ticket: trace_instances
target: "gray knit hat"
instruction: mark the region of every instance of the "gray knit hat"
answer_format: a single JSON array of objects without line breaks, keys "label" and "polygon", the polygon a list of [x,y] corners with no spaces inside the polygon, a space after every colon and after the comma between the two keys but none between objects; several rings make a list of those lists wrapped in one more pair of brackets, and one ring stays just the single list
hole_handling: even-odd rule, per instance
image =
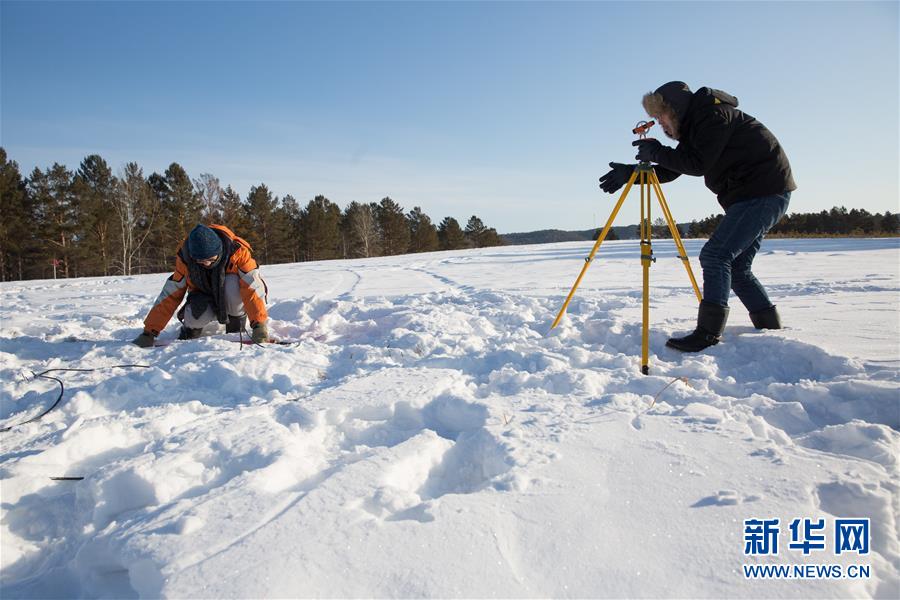
[{"label": "gray knit hat", "polygon": [[190,233],[188,237],[188,249],[192,258],[196,260],[202,260],[217,256],[222,252],[222,243],[219,237],[213,229],[199,223]]}]

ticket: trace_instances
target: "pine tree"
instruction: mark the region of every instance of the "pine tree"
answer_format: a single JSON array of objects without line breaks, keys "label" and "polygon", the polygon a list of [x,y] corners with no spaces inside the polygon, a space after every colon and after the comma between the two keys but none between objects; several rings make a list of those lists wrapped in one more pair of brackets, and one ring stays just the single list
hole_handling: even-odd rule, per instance
[{"label": "pine tree", "polygon": [[847,218],[848,214],[847,208],[842,206],[840,207],[833,207],[828,214],[828,226],[827,233],[831,233],[844,234],[849,233],[850,229],[849,223]]},{"label": "pine tree", "polygon": [[286,262],[298,262],[300,258],[300,247],[299,238],[301,211],[297,200],[289,194],[282,199],[281,204],[276,210],[275,219],[276,235],[278,239],[278,252],[272,261],[277,263]]},{"label": "pine tree", "polygon": [[409,227],[402,207],[388,197],[384,197],[377,206],[375,215],[378,223],[380,234],[380,244],[383,255],[388,256],[396,255],[405,253],[409,247],[410,233]]},{"label": "pine tree", "polygon": [[248,215],[250,223],[249,229],[244,237],[251,245],[260,261],[266,264],[270,264],[270,254],[274,254],[277,250],[277,236],[275,222],[275,211],[278,206],[278,198],[271,193],[265,184],[250,188],[247,201]]},{"label": "pine tree", "polygon": [[148,241],[149,245],[154,249],[154,256],[150,257],[155,269],[164,270],[171,268],[173,258],[181,244],[193,227],[202,220],[203,205],[199,196],[194,189],[193,184],[184,169],[177,163],[172,163],[163,175],[154,173],[147,179],[154,196],[154,202],[158,203],[160,212]]},{"label": "pine tree", "polygon": [[114,206],[117,181],[105,160],[95,153],[84,158],[75,175],[72,187],[73,193],[78,199],[79,212],[77,226],[78,247],[81,266],[85,275],[94,274],[110,275],[114,251],[112,238],[116,231],[114,215]]},{"label": "pine tree", "polygon": [[8,161],[5,149],[0,146],[0,220],[0,281],[5,281],[24,278],[26,256],[30,249],[30,244],[34,229],[30,224],[31,218],[26,185],[20,173],[18,164],[14,161]]},{"label": "pine tree", "polygon": [[39,271],[42,275],[48,271],[47,266],[51,266],[54,276],[68,277],[77,273],[75,259],[74,237],[77,209],[75,199],[72,193],[72,173],[62,165],[56,163],[45,171],[35,168],[27,183],[27,188],[35,203],[35,227],[44,250],[36,255],[36,259],[41,263]]},{"label": "pine tree", "polygon": [[710,216],[701,220],[697,224],[697,231],[699,236],[708,236],[712,234],[718,226],[724,215],[710,215]]},{"label": "pine tree", "polygon": [[221,196],[221,205],[215,210],[222,215],[220,223],[228,227],[240,237],[246,237],[251,226],[247,207],[242,201],[238,193],[229,185],[226,187]]},{"label": "pine tree", "polygon": [[482,247],[482,237],[487,228],[484,224],[481,219],[474,215],[473,214],[468,221],[464,231],[466,238],[471,246],[477,248]]},{"label": "pine tree", "polygon": [[165,178],[169,191],[166,205],[168,220],[168,225],[171,229],[172,251],[174,252],[193,227],[201,221],[203,208],[202,202],[185,170],[178,163],[172,163],[166,171]]},{"label": "pine tree", "polygon": [[895,214],[885,211],[884,215],[881,217],[880,228],[884,233],[891,234],[896,234],[900,228],[900,218]]},{"label": "pine tree", "polygon": [[811,234],[821,234],[826,232],[828,227],[828,222],[829,216],[828,211],[823,210],[818,213],[810,216],[808,220],[807,230],[806,233]]},{"label": "pine tree", "polygon": [[[605,236],[605,241],[615,241],[620,239],[613,227],[610,227],[606,237]],[[593,232],[592,236],[592,240],[595,241],[598,239],[603,230],[602,228],[598,228]]]},{"label": "pine tree", "polygon": [[505,245],[505,243],[498,233],[495,228],[487,228],[482,238],[482,247],[493,247]]},{"label": "pine tree", "polygon": [[409,252],[429,252],[439,249],[439,242],[436,228],[432,223],[430,218],[422,211],[420,207],[414,207],[407,216],[407,220],[410,234]]},{"label": "pine tree", "polygon": [[849,211],[848,216],[850,227],[850,231],[857,234],[872,234],[876,227],[876,221],[873,215],[864,209],[858,209],[854,208]]},{"label": "pine tree", "polygon": [[694,238],[701,237],[702,233],[700,229],[700,226],[696,219],[693,219],[690,223],[686,237],[690,238]]},{"label": "pine tree", "polygon": [[460,226],[457,220],[451,217],[445,217],[440,224],[438,230],[438,234],[440,249],[445,250],[454,250],[469,247],[465,235]]},{"label": "pine tree", "polygon": [[653,221],[651,229],[653,237],[659,239],[668,239],[673,237],[666,221],[663,217],[658,217]]},{"label": "pine tree", "polygon": [[341,212],[339,207],[320,194],[309,202],[300,215],[299,228],[302,260],[324,260],[337,258],[341,257],[341,239],[340,230]]},{"label": "pine tree", "polygon": [[498,246],[504,243],[494,228],[487,228],[484,224],[481,219],[473,215],[469,220],[465,229],[465,236],[471,246],[478,248]]}]

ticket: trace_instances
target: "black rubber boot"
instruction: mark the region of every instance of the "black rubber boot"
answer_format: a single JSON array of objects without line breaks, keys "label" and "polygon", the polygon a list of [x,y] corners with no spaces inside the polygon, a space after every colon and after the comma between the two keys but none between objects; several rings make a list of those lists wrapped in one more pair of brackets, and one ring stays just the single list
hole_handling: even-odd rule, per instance
[{"label": "black rubber boot", "polygon": [[695,331],[686,336],[678,338],[670,338],[665,345],[684,352],[698,352],[718,343],[724,330],[730,308],[711,303],[701,302],[698,312],[698,323]]},{"label": "black rubber boot", "polygon": [[180,340],[185,340],[194,339],[200,337],[202,332],[202,328],[189,328],[185,326],[182,326],[178,338]]},{"label": "black rubber boot", "polygon": [[246,323],[246,316],[238,316],[228,315],[228,321],[226,325],[226,333],[237,333],[243,331],[245,327]]},{"label": "black rubber boot", "polygon": [[776,307],[774,305],[762,310],[749,313],[749,315],[753,324],[756,329],[781,329],[782,327],[779,314]]}]

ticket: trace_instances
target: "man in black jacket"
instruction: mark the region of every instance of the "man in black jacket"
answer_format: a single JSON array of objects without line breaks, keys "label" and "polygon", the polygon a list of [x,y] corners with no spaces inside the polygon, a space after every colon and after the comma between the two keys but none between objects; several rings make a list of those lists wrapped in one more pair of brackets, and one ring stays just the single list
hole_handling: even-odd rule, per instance
[{"label": "man in black jacket", "polygon": [[[785,214],[792,191],[796,189],[787,157],[774,135],[759,121],[737,109],[738,99],[722,91],[704,87],[693,93],[684,82],[674,81],[665,84],[643,98],[643,105],[648,114],[659,122],[667,136],[679,142],[676,148],[665,147],[657,140],[648,138],[633,142],[638,148],[637,160],[654,163],[660,182],[668,182],[683,174],[704,177],[706,186],[716,194],[725,216],[701,251],[700,260],[703,271],[703,295],[695,331],[684,337],[669,339],[666,345],[687,352],[697,352],[717,343],[723,333],[728,314],[729,289],[733,290],[749,312],[754,326],[759,329],[779,329],[781,325],[777,310],[750,268],[764,236]],[[600,179],[600,188],[614,194],[630,177],[636,165],[610,163],[611,170]]]}]

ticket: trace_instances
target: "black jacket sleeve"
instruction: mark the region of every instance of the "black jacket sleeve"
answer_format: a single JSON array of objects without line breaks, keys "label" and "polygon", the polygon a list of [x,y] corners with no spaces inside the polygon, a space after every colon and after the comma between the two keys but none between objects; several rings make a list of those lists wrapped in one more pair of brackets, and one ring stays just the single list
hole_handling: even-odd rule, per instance
[{"label": "black jacket sleeve", "polygon": [[667,183],[672,181],[680,176],[680,173],[667,169],[658,165],[657,164],[654,168],[660,183]]},{"label": "black jacket sleeve", "polygon": [[733,131],[729,116],[725,111],[715,110],[709,110],[693,125],[695,129],[692,136],[690,146],[682,141],[675,149],[664,147],[659,150],[656,161],[661,167],[683,174],[697,176],[703,176],[717,162]]}]

